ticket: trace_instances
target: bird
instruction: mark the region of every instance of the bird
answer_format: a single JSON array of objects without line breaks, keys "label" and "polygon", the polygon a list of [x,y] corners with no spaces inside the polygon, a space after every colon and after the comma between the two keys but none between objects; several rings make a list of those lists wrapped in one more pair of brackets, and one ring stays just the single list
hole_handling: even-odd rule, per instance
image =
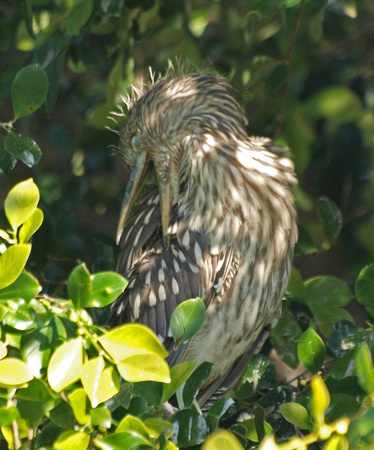
[{"label": "bird", "polygon": [[[153,330],[170,353],[168,361],[170,366],[186,361],[213,363],[213,369],[200,388],[197,400],[201,407],[209,405],[232,390],[239,381],[253,355],[259,351],[281,314],[282,299],[289,281],[295,244],[297,240],[297,227],[293,191],[297,183],[292,162],[286,150],[275,145],[269,138],[249,136],[246,131],[247,121],[237,93],[225,77],[215,74],[183,71],[141,83],[126,99],[127,113],[120,134],[118,151],[130,173],[118,222],[117,243],[121,246],[118,270],[129,282],[125,291],[112,305],[108,324],[113,327],[130,322],[145,324]],[[170,318],[176,307],[184,301],[196,297],[203,299],[206,310],[206,319],[200,331],[188,341],[176,347],[170,332]]]}]

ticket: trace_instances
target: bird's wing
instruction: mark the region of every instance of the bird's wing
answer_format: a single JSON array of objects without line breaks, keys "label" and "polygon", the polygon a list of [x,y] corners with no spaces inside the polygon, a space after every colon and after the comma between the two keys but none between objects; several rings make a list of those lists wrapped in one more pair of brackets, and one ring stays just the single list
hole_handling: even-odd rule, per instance
[{"label": "bird's wing", "polygon": [[230,269],[233,259],[233,249],[214,249],[205,235],[199,232],[189,230],[188,223],[172,218],[171,223],[172,232],[169,250],[164,248],[162,236],[160,210],[155,194],[144,201],[142,211],[131,216],[124,232],[122,254],[118,270],[130,281],[128,287],[113,305],[109,325],[114,326],[128,322],[139,322],[151,327],[164,343],[165,347],[170,351],[174,350],[168,361],[172,366],[179,361],[187,347],[182,345],[175,351],[169,328],[171,315],[177,305],[187,299],[201,297],[207,306],[221,293],[233,273]]}]

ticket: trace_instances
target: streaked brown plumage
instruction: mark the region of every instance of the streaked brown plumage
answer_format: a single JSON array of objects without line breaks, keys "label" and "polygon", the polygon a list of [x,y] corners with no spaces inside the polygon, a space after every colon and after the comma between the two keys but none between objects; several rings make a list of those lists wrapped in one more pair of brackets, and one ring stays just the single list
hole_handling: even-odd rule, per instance
[{"label": "streaked brown plumage", "polygon": [[[214,369],[199,394],[200,404],[219,397],[232,388],[241,376],[253,354],[259,350],[280,315],[282,298],[289,279],[294,245],[297,238],[296,216],[290,188],[296,183],[291,162],[279,148],[274,147],[269,139],[246,136],[244,112],[235,98],[235,93],[224,78],[211,75],[191,74],[164,78],[139,90],[129,101],[129,111],[121,135],[119,149],[127,166],[132,172],[120,221],[118,236],[122,252],[118,270],[129,280],[129,286],[113,306],[110,321],[111,327],[129,321],[138,321],[151,327],[159,336],[169,352],[174,346],[169,334],[169,321],[174,308],[184,300],[199,296],[204,300],[207,310],[207,319],[202,329],[193,339],[172,353],[169,361],[171,365],[187,360],[214,362]],[[157,175],[144,192],[135,199],[150,171]]]}]

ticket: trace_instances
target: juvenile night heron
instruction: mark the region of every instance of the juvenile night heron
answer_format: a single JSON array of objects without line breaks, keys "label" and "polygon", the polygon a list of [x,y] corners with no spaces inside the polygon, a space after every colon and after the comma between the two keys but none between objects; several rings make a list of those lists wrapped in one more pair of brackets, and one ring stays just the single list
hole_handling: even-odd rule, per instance
[{"label": "juvenile night heron", "polygon": [[[132,321],[146,324],[156,332],[169,351],[175,346],[169,332],[170,317],[176,306],[186,299],[201,297],[205,303],[207,316],[204,326],[191,340],[174,351],[168,360],[171,365],[188,360],[214,362],[214,368],[197,397],[201,405],[222,395],[231,389],[240,378],[253,354],[259,351],[269,332],[279,319],[282,298],[289,279],[295,242],[297,238],[296,214],[290,189],[296,182],[291,161],[268,138],[248,137],[245,130],[246,120],[233,90],[224,78],[201,73],[166,77],[136,91],[128,103],[129,111],[121,133],[119,150],[131,172],[119,221],[117,240],[121,246],[120,272],[130,281],[123,295],[113,305],[109,324],[113,326]],[[146,189],[142,189],[151,172],[156,173]]]}]

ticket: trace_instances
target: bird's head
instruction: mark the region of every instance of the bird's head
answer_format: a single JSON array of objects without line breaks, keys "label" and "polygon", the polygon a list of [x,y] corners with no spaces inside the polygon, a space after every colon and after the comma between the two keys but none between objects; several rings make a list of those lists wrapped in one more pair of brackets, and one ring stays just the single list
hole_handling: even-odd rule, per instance
[{"label": "bird's head", "polygon": [[159,80],[151,85],[148,89],[144,88],[136,92],[135,98],[130,99],[128,115],[122,129],[119,149],[124,158],[125,163],[131,172],[124,198],[117,231],[117,242],[119,242],[131,209],[146,180],[153,170],[156,174],[160,197],[162,226],[165,247],[168,247],[170,238],[168,234],[170,209],[178,200],[181,175],[187,171],[197,147],[205,134],[216,134],[232,139],[234,134],[244,136],[245,119],[242,108],[236,100],[234,91],[224,78],[211,75],[189,74]]}]

